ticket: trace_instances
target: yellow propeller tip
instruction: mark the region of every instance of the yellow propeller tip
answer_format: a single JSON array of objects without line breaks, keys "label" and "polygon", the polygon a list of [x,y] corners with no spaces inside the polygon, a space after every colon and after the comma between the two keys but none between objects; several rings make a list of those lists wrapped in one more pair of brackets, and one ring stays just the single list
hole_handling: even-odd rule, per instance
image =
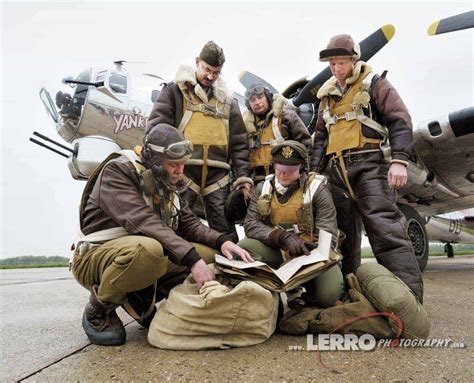
[{"label": "yellow propeller tip", "polygon": [[432,36],[436,35],[437,29],[440,22],[440,20],[434,22],[429,26],[427,31],[428,35]]},{"label": "yellow propeller tip", "polygon": [[389,41],[390,41],[394,35],[395,33],[395,29],[394,25],[388,24],[381,28],[388,42]]}]

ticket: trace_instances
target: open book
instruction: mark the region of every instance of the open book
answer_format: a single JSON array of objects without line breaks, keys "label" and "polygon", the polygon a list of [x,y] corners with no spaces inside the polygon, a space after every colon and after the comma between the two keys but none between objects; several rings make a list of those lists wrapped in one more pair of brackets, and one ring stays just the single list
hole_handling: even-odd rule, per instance
[{"label": "open book", "polygon": [[305,255],[294,258],[286,262],[276,270],[267,265],[266,263],[258,261],[248,263],[238,260],[230,260],[221,255],[216,254],[215,259],[216,263],[216,267],[224,273],[234,278],[253,281],[272,291],[287,291],[295,288],[305,282],[314,278],[321,272],[337,262],[343,257],[331,249],[331,241],[332,235],[325,231],[321,230],[319,234],[319,243],[317,248],[311,251],[310,255]]}]

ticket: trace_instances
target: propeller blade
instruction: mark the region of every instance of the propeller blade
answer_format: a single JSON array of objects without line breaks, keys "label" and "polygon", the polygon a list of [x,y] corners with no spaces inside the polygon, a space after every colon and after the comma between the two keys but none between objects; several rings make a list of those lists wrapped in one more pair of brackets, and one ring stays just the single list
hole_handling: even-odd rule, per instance
[{"label": "propeller blade", "polygon": [[272,85],[260,77],[248,71],[243,71],[239,76],[239,80],[243,86],[247,89],[252,85],[256,83],[259,83],[263,85],[269,89],[272,93],[279,93]]},{"label": "propeller blade", "polygon": [[289,98],[293,95],[299,90],[297,89],[302,89],[309,81],[308,77],[306,76],[295,81],[286,88],[282,93],[282,94],[285,98]]},{"label": "propeller blade", "polygon": [[[386,45],[392,38],[395,32],[395,26],[388,24],[379,29],[360,42],[361,56],[360,60],[367,61]],[[304,103],[310,103],[315,102],[317,98],[316,96],[319,89],[332,75],[329,66],[313,78],[292,101],[292,102],[296,107]]]},{"label": "propeller blade", "polygon": [[428,35],[432,36],[450,32],[460,30],[462,30],[474,27],[474,11],[470,11],[465,13],[460,14],[433,22],[428,28]]},{"label": "propeller blade", "polygon": [[154,74],[148,73],[143,73],[143,75],[158,79],[162,81],[166,81],[166,80],[159,76]]},{"label": "propeller blade", "polygon": [[245,107],[245,100],[244,96],[239,93],[235,92],[233,92],[232,95],[238,102],[238,103],[241,107]]}]

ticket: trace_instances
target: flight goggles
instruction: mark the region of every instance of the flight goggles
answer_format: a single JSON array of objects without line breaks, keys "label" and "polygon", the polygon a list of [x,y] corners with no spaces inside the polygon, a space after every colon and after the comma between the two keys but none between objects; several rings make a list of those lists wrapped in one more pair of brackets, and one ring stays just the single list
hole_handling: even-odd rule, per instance
[{"label": "flight goggles", "polygon": [[261,85],[257,85],[248,89],[245,93],[245,99],[248,100],[253,96],[256,95],[263,94],[267,89],[265,86]]},{"label": "flight goggles", "polygon": [[145,145],[151,150],[156,153],[161,153],[165,154],[168,158],[175,159],[180,159],[184,157],[192,154],[193,150],[193,146],[192,142],[188,140],[184,140],[179,142],[173,143],[166,147],[150,144]]}]

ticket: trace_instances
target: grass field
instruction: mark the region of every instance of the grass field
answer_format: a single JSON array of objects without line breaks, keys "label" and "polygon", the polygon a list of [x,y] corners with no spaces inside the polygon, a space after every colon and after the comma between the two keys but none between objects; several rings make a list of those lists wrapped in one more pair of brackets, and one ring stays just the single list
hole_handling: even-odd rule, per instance
[{"label": "grass field", "polygon": [[0,265],[0,269],[13,269],[32,268],[42,268],[61,267],[67,267],[70,265],[66,264],[35,264],[23,265],[19,264],[21,265]]},{"label": "grass field", "polygon": [[[54,256],[56,257],[34,256],[20,256],[22,257],[17,257],[2,259],[0,261],[0,269],[10,269],[33,268],[64,267],[69,267],[69,259],[64,257]],[[453,244],[454,254],[456,256],[474,254],[474,246],[472,245]],[[430,256],[446,256],[444,249],[444,245],[436,244],[430,244]],[[366,247],[361,250],[362,258],[373,258],[374,256],[370,247]]]}]

